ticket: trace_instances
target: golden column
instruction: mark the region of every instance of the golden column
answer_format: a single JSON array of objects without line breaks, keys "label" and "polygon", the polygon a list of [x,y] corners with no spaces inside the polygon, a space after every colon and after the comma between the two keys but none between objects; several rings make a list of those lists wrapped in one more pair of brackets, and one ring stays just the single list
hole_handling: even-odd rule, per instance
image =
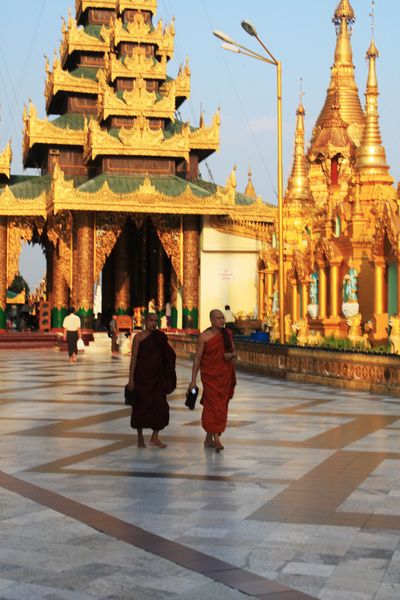
[{"label": "golden column", "polygon": [[308,282],[304,281],[303,281],[301,285],[302,305],[302,318],[306,318],[307,317],[308,305]]},{"label": "golden column", "polygon": [[259,273],[259,284],[258,288],[259,292],[258,304],[259,308],[259,318],[262,322],[263,321],[265,316],[265,282],[266,274],[265,270],[260,270]]},{"label": "golden column", "polygon": [[52,253],[52,275],[51,310],[51,323],[52,329],[60,330],[62,328],[65,315],[66,317],[69,301],[69,286],[67,276],[70,270],[70,265],[66,263],[65,259],[60,253],[59,242],[55,247],[51,243]]},{"label": "golden column", "polygon": [[268,316],[271,313],[272,309],[272,304],[274,289],[274,270],[269,268],[268,268],[266,272],[266,308]]},{"label": "golden column", "polygon": [[374,276],[374,314],[382,314],[384,311],[384,290],[385,284],[384,280],[385,270],[385,264],[384,260],[375,263]]},{"label": "golden column", "polygon": [[319,306],[319,316],[321,319],[326,318],[327,314],[327,278],[325,268],[324,266],[319,266],[319,296],[318,300]]},{"label": "golden column", "polygon": [[374,270],[374,339],[381,341],[387,339],[388,316],[385,303],[386,297],[386,283],[385,281],[386,265],[384,257],[379,257],[375,259]]},{"label": "golden column", "polygon": [[165,261],[164,250],[160,240],[157,235],[157,250],[156,248],[157,256],[157,302],[156,302],[160,316],[165,314]]},{"label": "golden column", "polygon": [[298,299],[297,281],[298,280],[295,279],[291,280],[292,302],[291,300],[292,308],[292,322],[294,323],[299,320]]},{"label": "golden column", "polygon": [[111,313],[114,313],[114,299],[113,262],[113,253],[106,259],[102,272],[102,312],[106,315],[111,315]]},{"label": "golden column", "polygon": [[176,273],[172,265],[171,269],[170,290],[171,317],[171,328],[178,328],[178,279]]},{"label": "golden column", "polygon": [[140,236],[139,239],[140,247],[138,265],[138,301],[139,305],[143,310],[147,308],[147,256],[148,234],[148,223],[145,221],[139,231]]},{"label": "golden column", "polygon": [[114,250],[114,271],[115,293],[115,310],[116,314],[125,315],[129,313],[131,307],[130,296],[130,289],[131,285],[130,270],[129,241],[128,229],[126,225],[122,230]]},{"label": "golden column", "polygon": [[6,310],[7,288],[7,220],[8,220],[6,216],[0,216],[0,330],[6,330]]},{"label": "golden column", "polygon": [[75,211],[73,215],[74,241],[74,251],[73,294],[74,302],[77,313],[80,316],[83,329],[93,329],[93,323],[94,281],[94,216],[92,212],[86,211],[85,212]]},{"label": "golden column", "polygon": [[400,265],[398,262],[397,267],[397,314],[400,315]]},{"label": "golden column", "polygon": [[330,290],[330,318],[338,318],[339,314],[338,300],[339,296],[339,264],[331,264],[329,274],[330,282],[329,280]]},{"label": "golden column", "polygon": [[198,218],[194,215],[185,215],[183,221],[183,329],[198,329],[198,312],[199,290],[199,233]]}]

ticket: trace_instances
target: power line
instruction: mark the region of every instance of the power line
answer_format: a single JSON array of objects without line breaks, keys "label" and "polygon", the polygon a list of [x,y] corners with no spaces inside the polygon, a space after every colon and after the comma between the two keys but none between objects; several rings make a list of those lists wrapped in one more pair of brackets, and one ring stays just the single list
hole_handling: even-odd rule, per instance
[{"label": "power line", "polygon": [[[221,48],[220,50],[221,56],[225,67],[228,74],[234,91],[237,99],[239,103],[252,138],[262,164],[263,164],[266,173],[276,197],[277,195],[276,184],[272,178],[267,165],[265,161],[253,129],[248,118],[245,108],[240,95],[236,86],[235,81],[230,70],[224,54]],[[204,0],[202,0],[202,4],[203,8],[211,27],[211,31],[215,29],[214,25],[211,19],[209,14]]]}]

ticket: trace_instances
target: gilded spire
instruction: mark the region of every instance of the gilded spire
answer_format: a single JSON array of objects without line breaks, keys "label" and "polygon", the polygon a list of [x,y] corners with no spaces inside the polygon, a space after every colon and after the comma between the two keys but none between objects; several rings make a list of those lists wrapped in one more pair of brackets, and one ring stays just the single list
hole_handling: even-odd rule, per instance
[{"label": "gilded spire", "polygon": [[245,190],[245,194],[246,196],[255,200],[257,199],[257,195],[252,181],[252,172],[250,167],[249,166],[248,175],[248,182]]},{"label": "gilded spire", "polygon": [[306,159],[304,152],[304,140],[305,136],[304,121],[305,111],[301,99],[296,112],[297,118],[294,151],[294,157],[292,171],[288,183],[287,191],[285,197],[285,203],[292,201],[310,202],[312,199],[309,180],[307,172]]},{"label": "gilded spire", "polygon": [[365,97],[366,97],[365,108],[366,118],[364,131],[360,146],[357,150],[356,155],[356,167],[360,174],[379,175],[388,175],[389,168],[386,161],[386,154],[382,142],[379,125],[378,102],[378,97],[379,93],[376,72],[376,60],[379,55],[373,37],[367,52],[366,57],[369,62],[368,76]]},{"label": "gilded spire", "polygon": [[337,39],[334,57],[334,63],[331,69],[331,79],[324,105],[315,126],[311,142],[311,150],[321,128],[332,120],[332,108],[335,93],[339,94],[340,116],[349,129],[349,134],[353,142],[358,145],[361,139],[364,117],[357,86],[355,80],[351,41],[351,28],[355,20],[355,14],[349,0],[341,0],[336,8],[333,19],[337,33]]}]

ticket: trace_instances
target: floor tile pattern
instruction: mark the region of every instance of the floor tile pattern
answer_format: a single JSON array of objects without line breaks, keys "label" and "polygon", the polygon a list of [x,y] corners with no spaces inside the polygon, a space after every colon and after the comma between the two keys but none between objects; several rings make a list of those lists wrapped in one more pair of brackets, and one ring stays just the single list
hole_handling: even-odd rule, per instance
[{"label": "floor tile pattern", "polygon": [[106,354],[84,353],[78,365],[70,365],[63,354],[49,351],[0,352],[0,599],[99,600],[217,599],[266,598],[270,600],[400,600],[400,402],[395,398],[275,380],[239,372],[237,391],[230,405],[230,420],[221,454],[204,448],[198,406],[192,413],[184,407],[185,388],[190,376],[190,363],[178,361],[178,390],[170,397],[171,425],[162,434],[168,449],[137,449],[135,436],[129,427],[129,410],[123,406],[122,389],[126,382],[129,358],[113,359]]}]

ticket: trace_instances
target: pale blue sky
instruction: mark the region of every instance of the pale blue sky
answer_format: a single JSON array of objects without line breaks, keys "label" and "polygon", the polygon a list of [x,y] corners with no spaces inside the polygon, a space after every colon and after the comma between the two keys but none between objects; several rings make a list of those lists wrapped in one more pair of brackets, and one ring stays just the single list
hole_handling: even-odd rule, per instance
[{"label": "pale blue sky", "polygon": [[[221,105],[221,150],[207,161],[215,181],[224,184],[233,164],[237,164],[238,189],[243,190],[246,184],[248,165],[252,167],[255,188],[265,201],[274,202],[276,185],[276,73],[272,66],[221,50],[219,42],[212,34],[213,29],[223,30],[239,42],[258,50],[256,43],[239,26],[244,17],[255,24],[262,39],[283,64],[284,169],[286,178],[291,168],[296,107],[298,103],[300,76],[303,80],[307,135],[308,139],[324,101],[329,80],[336,37],[331,19],[338,0],[163,0],[159,0],[157,17],[168,23],[172,16],[176,17],[175,57],[168,70],[170,76],[175,76],[180,65],[189,56],[191,72],[192,98],[182,106],[183,119],[197,125],[201,105],[205,113],[206,121],[210,121],[216,108]],[[52,60],[54,48],[58,48],[61,37],[61,16],[67,16],[68,7],[74,8],[74,0],[19,0],[13,4],[3,1],[0,43],[0,148],[4,147],[8,138],[13,137],[13,173],[23,173],[20,156],[23,103],[32,97],[40,116],[44,116],[44,53]],[[396,0],[377,0],[375,40],[380,53],[377,67],[380,90],[379,106],[383,139],[392,175],[397,181],[400,177],[400,103],[400,71],[398,58],[400,51],[400,2]],[[370,17],[371,0],[351,0],[357,19],[354,27],[352,41],[357,83],[363,104],[367,69],[365,54],[371,38]],[[206,167],[201,166],[203,177],[208,178]]]}]

